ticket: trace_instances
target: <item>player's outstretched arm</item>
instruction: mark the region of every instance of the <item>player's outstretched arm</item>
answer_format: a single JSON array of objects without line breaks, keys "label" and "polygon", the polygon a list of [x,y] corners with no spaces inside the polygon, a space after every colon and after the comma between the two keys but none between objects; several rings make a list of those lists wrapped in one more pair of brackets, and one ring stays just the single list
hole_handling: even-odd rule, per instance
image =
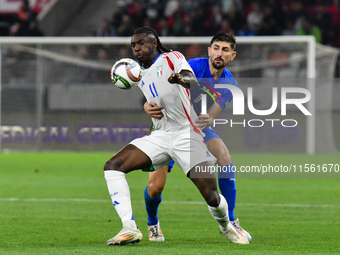
[{"label": "player's outstretched arm", "polygon": [[182,85],[183,87],[193,89],[198,87],[198,82],[194,74],[190,71],[186,70],[183,70],[179,73],[177,73],[171,74],[169,78],[168,79],[169,82],[173,84],[176,83]]}]

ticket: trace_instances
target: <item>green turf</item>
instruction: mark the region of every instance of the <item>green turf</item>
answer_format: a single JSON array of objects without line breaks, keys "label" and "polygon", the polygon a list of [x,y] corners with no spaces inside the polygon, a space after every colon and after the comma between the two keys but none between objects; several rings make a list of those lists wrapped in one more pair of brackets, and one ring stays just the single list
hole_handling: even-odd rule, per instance
[{"label": "green turf", "polygon": [[[121,229],[121,224],[109,197],[102,169],[105,162],[111,155],[107,153],[1,153],[0,161],[0,254],[187,254],[340,254],[340,215],[340,190],[339,179],[330,178],[241,178],[237,180],[238,194],[235,215],[240,218],[242,226],[251,233],[253,240],[250,245],[240,245],[232,244],[219,233],[217,224],[210,215],[199,193],[179,168],[175,168],[168,179],[159,213],[162,229],[167,241],[160,243],[148,242],[146,213],[143,202],[143,192],[147,183],[148,175],[139,171],[128,174],[127,178],[130,186],[135,219],[144,235],[144,240],[138,244],[122,246],[106,246],[105,242]],[[234,154],[233,159],[235,165],[253,165],[263,163],[276,165],[292,163],[297,164],[308,164],[340,163],[339,155],[319,155],[315,156],[297,155],[268,155],[260,154],[248,155]]]}]

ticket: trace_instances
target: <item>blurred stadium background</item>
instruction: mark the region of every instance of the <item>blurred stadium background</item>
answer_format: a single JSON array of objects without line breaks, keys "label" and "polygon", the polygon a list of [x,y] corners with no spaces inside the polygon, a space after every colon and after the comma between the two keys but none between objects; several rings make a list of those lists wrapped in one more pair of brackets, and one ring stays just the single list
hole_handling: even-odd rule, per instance
[{"label": "blurred stadium background", "polygon": [[[1,135],[1,150],[116,151],[135,137],[142,136],[149,127],[151,121],[141,109],[145,98],[137,88],[126,92],[113,86],[110,80],[109,71],[114,62],[123,57],[133,57],[129,45],[130,37],[136,27],[146,25],[154,27],[162,37],[162,41],[166,46],[183,52],[187,59],[207,56],[207,47],[212,35],[223,30],[237,36],[237,57],[228,67],[236,78],[245,93],[248,86],[254,87],[254,106],[259,109],[268,109],[271,104],[271,88],[280,86],[313,87],[315,97],[308,106],[314,114],[311,120],[300,114],[297,108],[291,109],[289,118],[298,119],[299,125],[293,128],[284,128],[279,125],[272,128],[231,128],[227,130],[216,129],[227,143],[231,152],[263,152],[338,153],[340,146],[340,135],[336,131],[340,121],[339,108],[340,88],[338,78],[339,74],[338,27],[339,6],[333,1],[248,1],[234,0],[177,1],[114,1],[110,0],[92,1],[84,0],[68,1],[64,0],[26,1],[0,0],[0,33],[1,106],[0,113]],[[298,40],[296,35],[309,35],[304,30],[307,21],[312,29],[316,45],[305,39]],[[281,118],[279,108],[271,118]],[[231,107],[224,113],[231,118]],[[253,117],[248,114],[245,119]]]},{"label": "blurred stadium background", "polygon": [[[262,1],[242,0],[129,0],[125,1],[109,0],[0,0],[0,226],[0,254],[128,254],[218,254],[225,254],[228,250],[234,254],[339,254],[339,183],[339,165],[340,135],[338,131],[340,120],[339,46],[340,42],[339,2],[334,0],[266,0]],[[131,191],[134,215],[145,238],[141,244],[124,247],[106,247],[105,241],[120,230],[121,223],[111,203],[102,170],[103,164],[115,152],[132,139],[143,135],[150,125],[150,118],[141,110],[144,99],[139,89],[120,90],[111,83],[109,71],[114,62],[123,57],[132,57],[129,42],[134,29],[147,24],[157,30],[164,45],[182,52],[188,59],[207,56],[207,45],[216,32],[228,32],[237,36],[237,57],[228,66],[246,96],[247,86],[254,89],[253,103],[256,109],[268,109],[271,105],[271,92],[273,87],[297,87],[308,88],[314,96],[306,106],[314,115],[306,118],[296,107],[289,107],[287,116],[281,116],[279,107],[271,116],[255,116],[246,111],[246,116],[232,116],[232,105],[218,117],[242,122],[242,119],[296,119],[300,125],[287,128],[278,125],[259,128],[218,126],[216,130],[228,146],[235,166],[295,166],[297,173],[243,175],[237,174],[237,200],[236,213],[245,229],[251,233],[253,240],[250,246],[231,245],[219,233],[216,225],[198,191],[176,166],[168,179],[159,213],[167,242],[156,243],[147,241],[147,221],[143,198],[143,193],[149,176],[139,170],[127,176]],[[307,168],[308,173],[298,172]]]}]

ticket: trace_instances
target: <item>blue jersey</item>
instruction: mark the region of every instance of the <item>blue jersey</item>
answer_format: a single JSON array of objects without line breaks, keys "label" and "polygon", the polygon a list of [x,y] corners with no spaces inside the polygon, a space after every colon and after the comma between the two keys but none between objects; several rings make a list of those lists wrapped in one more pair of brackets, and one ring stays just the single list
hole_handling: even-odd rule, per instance
[{"label": "blue jersey", "polygon": [[212,76],[210,72],[209,63],[209,58],[197,58],[187,61],[193,70],[199,83],[200,83],[199,88],[190,91],[191,95],[191,101],[198,116],[201,112],[201,94],[207,94],[207,110],[213,103],[217,103],[223,110],[228,102],[231,102],[233,98],[231,91],[228,89],[220,89],[222,88],[215,89],[215,84],[229,84],[234,85],[238,87],[238,85],[230,71],[226,67],[221,76],[216,81]]}]

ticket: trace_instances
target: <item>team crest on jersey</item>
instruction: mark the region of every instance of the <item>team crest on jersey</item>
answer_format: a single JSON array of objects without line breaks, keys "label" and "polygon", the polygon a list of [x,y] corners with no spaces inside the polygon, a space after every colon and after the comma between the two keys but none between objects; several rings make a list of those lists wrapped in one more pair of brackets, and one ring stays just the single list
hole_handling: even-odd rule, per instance
[{"label": "team crest on jersey", "polygon": [[158,78],[162,77],[162,72],[163,74],[162,69],[163,67],[162,66],[158,66],[156,69],[157,73],[157,77],[160,77]]}]

